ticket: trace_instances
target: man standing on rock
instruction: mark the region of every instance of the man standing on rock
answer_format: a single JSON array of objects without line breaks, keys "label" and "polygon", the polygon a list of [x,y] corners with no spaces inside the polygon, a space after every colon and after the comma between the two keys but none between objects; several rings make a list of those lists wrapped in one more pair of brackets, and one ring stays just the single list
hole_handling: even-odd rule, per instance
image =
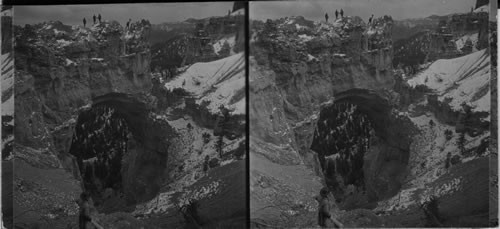
[{"label": "man standing on rock", "polygon": [[341,18],[343,18],[344,13],[342,8],[340,12]]},{"label": "man standing on rock", "polygon": [[99,13],[98,18],[100,24],[101,22],[101,15]]},{"label": "man standing on rock", "polygon": [[96,24],[96,17],[94,13],[93,18],[93,24]]},{"label": "man standing on rock", "polygon": [[95,221],[91,215],[91,209],[93,205],[91,202],[90,195],[86,192],[85,191],[81,193],[80,198],[80,199],[76,201],[79,206],[79,229],[88,229],[92,228],[103,229],[103,227]]},{"label": "man standing on rock", "polygon": [[336,21],[338,18],[338,13],[339,15],[338,10],[335,11]]},{"label": "man standing on rock", "polygon": [[80,200],[77,202],[79,206],[79,229],[85,229],[89,228],[87,226],[91,221],[90,210],[89,197],[87,193],[86,192],[82,192],[80,196]]},{"label": "man standing on rock", "polygon": [[86,20],[87,19],[83,18],[83,24],[85,28],[86,26]]},{"label": "man standing on rock", "polygon": [[369,24],[371,24],[372,20],[374,15],[372,13],[372,15],[369,19]]},{"label": "man standing on rock", "polygon": [[320,191],[320,195],[315,197],[315,198],[318,202],[318,225],[322,227],[323,228],[342,228],[345,226],[341,223],[331,215],[330,203],[328,198],[328,194],[329,192],[327,187],[323,187]]},{"label": "man standing on rock", "polygon": [[328,14],[326,12],[325,17],[327,23],[328,21]]}]

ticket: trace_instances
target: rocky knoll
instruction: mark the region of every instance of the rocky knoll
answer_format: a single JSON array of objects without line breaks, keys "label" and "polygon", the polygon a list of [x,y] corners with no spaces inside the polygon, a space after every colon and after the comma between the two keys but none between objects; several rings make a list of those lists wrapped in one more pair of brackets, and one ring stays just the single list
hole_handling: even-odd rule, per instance
[{"label": "rocky knoll", "polygon": [[[152,85],[148,76],[149,72],[150,53],[144,42],[147,30],[126,32],[117,22],[106,22],[89,28],[71,27],[58,22],[49,22],[16,29],[16,98],[17,120],[27,120],[16,130],[17,142],[22,145],[37,148],[52,147],[56,154],[60,152],[67,152],[69,145],[60,145],[45,138],[57,126],[70,121],[80,107],[90,104],[92,98],[112,92],[119,92],[131,94],[139,94],[149,91]],[[126,49],[131,50],[137,49],[135,53],[128,53]],[[142,44],[144,48],[139,49]]]},{"label": "rocky knoll", "polygon": [[[322,109],[336,102],[347,101],[365,106],[375,101],[381,104],[392,104],[397,97],[390,90],[394,84],[392,73],[392,48],[391,33],[392,19],[386,16],[374,20],[372,24],[367,25],[358,17],[345,17],[330,23],[308,21],[302,17],[285,18],[263,22],[253,21],[250,66],[250,128],[252,129],[250,142],[251,160],[269,161],[276,166],[293,166],[300,167],[305,164],[322,177],[322,169],[316,153],[310,150],[319,115]],[[291,217],[302,211],[309,211],[316,206],[311,197],[318,191],[321,185],[314,175],[305,173],[296,177],[298,183],[303,178],[315,181],[306,190],[299,185],[289,190],[296,200],[292,203],[282,200],[273,200],[268,194],[274,188],[264,184],[273,181],[276,187],[287,186],[286,178],[280,179],[281,175],[273,174],[274,179],[267,177],[274,172],[256,168],[251,170],[251,185],[252,201],[256,200],[256,204],[251,210],[256,211],[265,204],[280,206],[295,206],[296,212],[281,213]],[[390,115],[387,110],[379,109],[373,113],[368,111],[368,116],[376,120],[384,115]],[[252,217],[257,220],[274,221],[268,216],[256,213]],[[383,133],[392,133],[381,127],[376,130],[386,139],[391,139]],[[354,99],[360,97],[366,99]]]},{"label": "rocky knoll", "polygon": [[[272,123],[280,120],[292,123],[299,123],[306,120],[314,115],[314,111],[319,111],[320,105],[334,98],[335,94],[355,88],[363,88],[381,92],[392,87],[394,83],[391,64],[392,50],[389,42],[382,46],[384,35],[386,42],[390,40],[390,27],[392,20],[386,20],[381,25],[371,26],[367,29],[366,24],[357,17],[348,17],[340,19],[332,24],[308,21],[301,17],[268,21],[256,32],[256,38],[251,47],[252,55],[255,59],[254,66],[261,72],[272,76],[261,79],[255,74],[251,74],[251,92],[257,94],[250,99],[269,98],[259,94],[269,92],[278,93],[279,97],[273,97],[273,100],[280,98],[281,102],[276,103],[272,101],[251,101],[251,107],[252,113],[251,117],[260,119],[252,123],[257,131],[265,127],[276,126]],[[288,136],[279,138],[276,143],[289,143]],[[368,49],[369,44],[374,48],[376,43],[381,45],[380,49]],[[272,108],[281,103],[283,107]],[[260,109],[267,105],[271,109]],[[302,148],[309,148],[305,142]],[[264,114],[272,111],[277,114]],[[280,131],[274,127],[274,131]]]}]

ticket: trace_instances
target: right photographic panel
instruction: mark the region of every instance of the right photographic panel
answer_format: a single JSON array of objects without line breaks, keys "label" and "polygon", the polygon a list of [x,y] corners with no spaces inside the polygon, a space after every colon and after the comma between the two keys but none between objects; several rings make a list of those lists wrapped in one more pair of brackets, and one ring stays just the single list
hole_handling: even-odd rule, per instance
[{"label": "right photographic panel", "polygon": [[249,2],[249,84],[250,170],[250,219],[252,228],[379,227],[485,227],[498,225],[497,145],[496,122],[496,15],[490,15],[490,2],[479,0],[457,0],[453,1],[415,0],[388,1],[384,0],[299,1]]}]

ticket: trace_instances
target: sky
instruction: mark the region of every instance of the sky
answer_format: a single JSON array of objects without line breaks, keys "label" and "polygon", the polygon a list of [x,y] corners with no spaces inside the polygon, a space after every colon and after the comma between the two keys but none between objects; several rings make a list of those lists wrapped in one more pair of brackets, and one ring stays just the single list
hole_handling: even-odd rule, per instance
[{"label": "sky", "polygon": [[412,18],[422,18],[434,15],[446,15],[452,13],[470,12],[471,7],[476,5],[476,0],[330,0],[322,1],[324,0],[310,1],[300,1],[286,2],[282,1],[264,2],[250,2],[250,18],[258,20],[275,19],[290,16],[303,16],[307,19],[312,20],[324,20],[325,13],[329,14],[330,18],[335,17],[335,10],[343,9],[345,15],[349,15],[360,16],[365,22],[373,13],[375,18],[385,15],[391,15],[393,19],[398,20]]},{"label": "sky", "polygon": [[92,16],[100,13],[103,20],[115,20],[124,25],[129,18],[133,21],[137,21],[141,19],[147,19],[153,24],[159,24],[163,22],[174,22],[183,21],[189,18],[204,18],[214,16],[222,16],[227,15],[228,11],[233,9],[233,2],[203,2],[201,3],[148,3],[126,4],[108,4],[86,5],[55,5],[33,6],[14,6],[14,24],[19,25],[34,24],[46,21],[55,20],[61,21],[63,24],[74,25],[80,25],[85,16],[88,23],[92,23]]}]

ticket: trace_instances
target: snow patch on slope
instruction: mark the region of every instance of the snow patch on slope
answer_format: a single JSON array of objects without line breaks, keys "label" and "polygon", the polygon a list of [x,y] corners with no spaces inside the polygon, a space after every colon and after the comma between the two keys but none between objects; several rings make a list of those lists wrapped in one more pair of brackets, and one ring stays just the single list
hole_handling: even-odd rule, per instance
[{"label": "snow patch on slope", "polygon": [[[219,53],[222,49],[223,45],[227,42],[229,46],[231,51],[232,51],[236,43],[236,36],[232,35],[234,36],[226,37],[222,38],[215,42],[213,45],[214,52],[218,55],[219,55]],[[235,53],[230,53],[233,54]]]},{"label": "snow patch on slope", "polygon": [[485,4],[487,5],[484,5],[474,10],[475,14],[477,12],[488,12],[489,14],[490,8],[489,4]]},{"label": "snow patch on slope", "polygon": [[418,85],[424,85],[431,89],[435,90],[439,95],[438,99],[441,101],[448,100],[451,107],[455,110],[461,110],[461,104],[465,102],[472,107],[474,112],[489,112],[490,108],[490,91],[489,87],[490,75],[490,56],[486,49],[453,59],[440,59],[431,64],[429,68],[420,73],[414,78],[408,80],[408,84],[414,87]]},{"label": "snow patch on slope", "polygon": [[[13,93],[14,77],[14,60],[12,57],[11,53],[1,54],[0,60],[1,64],[1,80],[2,102],[1,111],[2,115],[13,115],[14,111],[14,97]],[[8,98],[3,97],[8,95]]]},{"label": "snow patch on slope", "polygon": [[197,98],[195,103],[200,104],[203,102],[208,103],[208,110],[215,114],[219,113],[219,108],[221,104],[233,112],[231,114],[245,114],[245,73],[244,75],[245,59],[243,53],[240,53],[215,61],[203,63],[196,63],[192,65],[183,73],[171,81],[165,84],[165,87],[170,90],[177,88],[182,88]]},{"label": "snow patch on slope", "polygon": [[[455,41],[456,45],[458,51],[461,51],[465,44],[467,40],[471,40],[473,47],[476,47],[476,45],[478,41],[478,33],[473,33],[475,34],[467,34],[459,38]],[[475,51],[477,51],[476,49]]]}]

